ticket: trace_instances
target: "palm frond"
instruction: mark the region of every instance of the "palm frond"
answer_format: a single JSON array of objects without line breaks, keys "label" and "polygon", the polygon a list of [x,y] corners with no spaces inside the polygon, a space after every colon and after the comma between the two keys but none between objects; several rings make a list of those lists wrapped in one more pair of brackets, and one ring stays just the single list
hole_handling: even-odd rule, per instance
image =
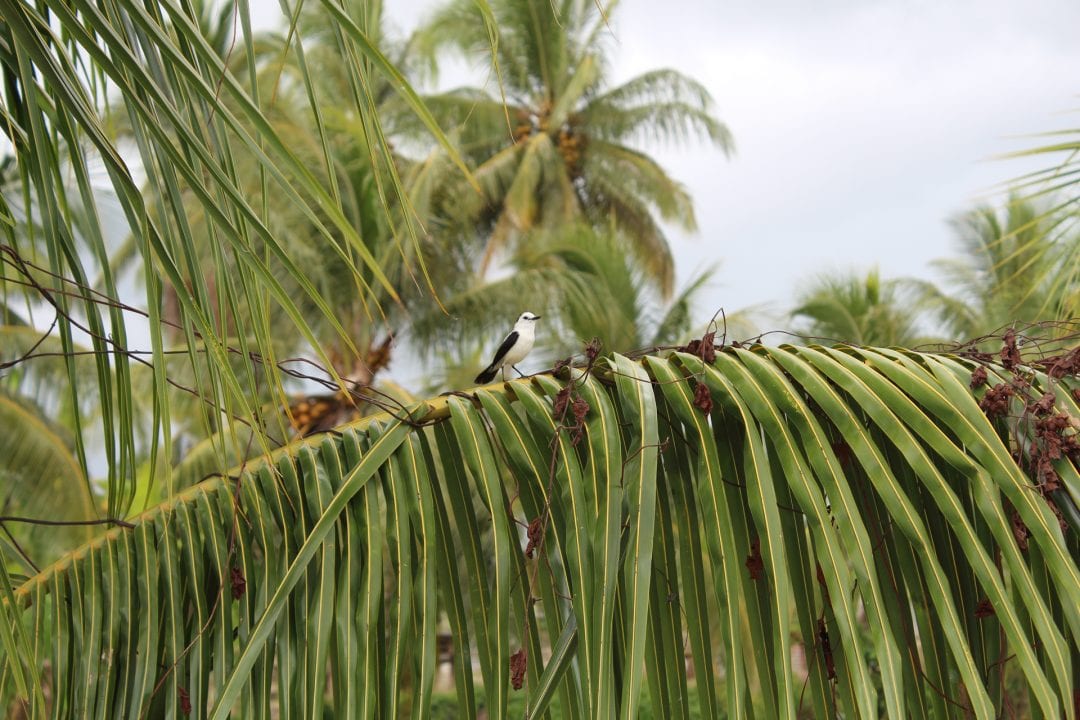
[{"label": "palm frond", "polygon": [[957,339],[977,337],[1009,324],[1059,320],[1074,317],[1077,311],[1076,300],[1080,283],[1076,262],[1080,255],[1080,232],[1068,215],[1047,212],[1053,201],[1040,201],[1014,195],[1001,207],[979,206],[954,218],[951,222],[961,252],[960,256],[939,261],[935,265],[944,276],[947,289],[940,294],[936,309],[947,316],[956,304],[968,304],[970,311],[952,317],[963,321],[945,324],[949,330],[961,334]]},{"label": "palm frond", "polygon": [[702,84],[683,74],[667,68],[644,73],[590,99],[581,112],[592,134],[610,142],[623,143],[629,140],[682,143],[697,139],[706,139],[730,156],[734,151],[734,141],[729,129],[713,115],[713,98]]},{"label": "palm frond", "polygon": [[[636,198],[636,204],[654,209],[663,220],[674,223],[689,231],[696,230],[696,220],[691,197],[684,186],[669,176],[657,162],[646,155],[625,146],[599,141],[590,142],[590,152],[586,161],[589,172],[588,181],[595,181],[598,177],[604,179],[606,189],[618,185],[624,196]],[[595,202],[603,207],[602,199]]]},{"label": "palm frond", "polygon": [[[269,717],[431,712],[439,603],[448,615],[459,715],[522,716],[522,704],[570,718],[635,717],[648,705],[654,716],[683,717],[690,697],[709,715],[794,717],[801,712],[906,718],[991,718],[1018,702],[1029,702],[1045,716],[1074,718],[1072,653],[1080,622],[1076,527],[1064,532],[1049,502],[1068,502],[1080,478],[1071,458],[1053,461],[1055,476],[1068,492],[1035,493],[1028,469],[1046,437],[1015,408],[988,418],[978,404],[988,389],[970,390],[974,364],[948,356],[871,348],[760,347],[720,350],[711,364],[687,353],[611,360],[423,403],[408,417],[378,416],[293,445],[190,488],[21,583],[1,601],[27,630],[28,664],[15,667],[11,632],[0,652],[0,702],[25,702],[30,712],[45,713],[42,696],[29,697],[27,674],[51,666],[50,711],[57,716],[81,716],[91,707],[118,714]],[[1077,414],[1073,378],[1029,372],[1032,394],[1050,393],[1056,412]],[[988,364],[991,385],[1009,378],[1008,370]],[[806,667],[792,666],[793,646],[806,653]]]}]

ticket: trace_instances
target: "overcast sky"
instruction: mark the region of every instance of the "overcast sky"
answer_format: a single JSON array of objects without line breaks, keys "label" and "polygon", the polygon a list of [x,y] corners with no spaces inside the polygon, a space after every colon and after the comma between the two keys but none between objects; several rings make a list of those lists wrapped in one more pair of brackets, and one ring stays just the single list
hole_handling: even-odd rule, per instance
[{"label": "overcast sky", "polygon": [[[717,114],[734,133],[738,152],[730,161],[713,149],[649,149],[673,175],[689,187],[696,202],[700,232],[688,238],[673,230],[679,279],[684,283],[701,266],[719,260],[720,270],[697,311],[706,318],[720,305],[729,311],[770,300],[777,311],[788,308],[794,289],[820,271],[879,265],[886,276],[911,275],[933,278],[928,261],[954,252],[947,218],[990,196],[996,185],[1046,161],[994,160],[996,156],[1035,145],[1031,134],[1076,126],[1080,100],[1080,3],[1075,0],[824,0],[813,3],[790,0],[712,2],[624,0],[612,15],[613,80],[617,82],[651,69],[671,66],[705,83],[715,100]],[[438,3],[422,0],[399,0],[386,3],[388,19],[404,34]]]}]

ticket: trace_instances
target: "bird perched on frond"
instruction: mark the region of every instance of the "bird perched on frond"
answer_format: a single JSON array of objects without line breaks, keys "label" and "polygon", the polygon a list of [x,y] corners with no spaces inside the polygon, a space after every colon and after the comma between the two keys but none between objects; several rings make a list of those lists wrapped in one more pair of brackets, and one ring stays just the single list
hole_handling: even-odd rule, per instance
[{"label": "bird perched on frond", "polygon": [[512,330],[505,338],[497,350],[490,365],[475,378],[475,382],[479,384],[488,383],[494,379],[498,371],[502,369],[505,380],[505,366],[511,366],[517,371],[516,364],[525,358],[533,347],[535,339],[535,322],[541,317],[527,311],[520,315]]}]

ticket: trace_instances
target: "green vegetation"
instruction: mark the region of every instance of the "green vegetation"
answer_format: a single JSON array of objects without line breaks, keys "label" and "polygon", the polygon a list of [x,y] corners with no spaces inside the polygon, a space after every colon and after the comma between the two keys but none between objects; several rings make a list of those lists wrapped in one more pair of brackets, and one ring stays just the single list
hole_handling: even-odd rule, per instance
[{"label": "green vegetation", "polygon": [[[734,143],[700,82],[672,70],[653,70],[616,85],[610,67],[610,4],[513,0],[452,0],[410,38],[394,38],[379,0],[289,5],[285,27],[255,33],[245,4],[62,0],[0,1],[0,711],[14,717],[491,717],[607,718],[786,717],[994,718],[1011,713],[1076,720],[1080,578],[1080,351],[1075,347],[1080,301],[1075,131],[1032,153],[1066,153],[1065,163],[1019,180],[1010,199],[957,216],[958,256],[940,262],[940,283],[859,270],[811,280],[788,314],[795,329],[845,345],[721,343],[746,314],[705,321],[694,302],[714,272],[707,266],[679,289],[665,227],[695,228],[693,198],[653,157],[658,142],[695,142],[728,154]],[[538,311],[549,329],[535,352],[556,367],[528,378],[471,388],[493,306]],[[427,93],[418,89],[453,52],[485,67],[488,86]],[[409,354],[428,370],[429,388],[404,388],[388,375],[392,359]],[[450,680],[435,681],[444,658],[452,657]],[[933,342],[950,353],[902,349]]]},{"label": "green vegetation", "polygon": [[[674,290],[674,263],[660,220],[691,229],[696,227],[692,201],[687,191],[648,155],[634,148],[635,143],[679,142],[702,137],[727,152],[733,147],[729,130],[711,114],[712,99],[701,84],[673,70],[651,71],[612,88],[607,85],[606,37],[611,31],[602,6],[587,2],[535,3],[524,0],[493,0],[488,8],[468,0],[451,0],[418,34],[417,46],[430,54],[450,47],[474,59],[487,59],[499,84],[497,97],[483,90],[462,90],[429,99],[436,112],[459,122],[461,151],[473,162],[482,192],[478,197],[455,187],[447,200],[463,213],[468,233],[480,227],[487,240],[479,268],[482,276],[499,250],[521,244],[533,228],[549,229],[584,220],[601,227],[611,226],[644,273],[657,284],[665,298]],[[492,23],[499,41],[493,44]]]},{"label": "green vegetation", "polygon": [[[787,346],[660,357],[597,359],[592,365],[477,390],[476,400],[454,396],[415,407],[410,418],[378,416],[287,447],[229,477],[213,477],[135,518],[135,528],[116,528],[11,592],[13,607],[24,608],[24,635],[11,638],[26,666],[7,664],[12,690],[46,659],[59,672],[51,689],[59,716],[81,715],[92,705],[170,715],[189,702],[216,717],[269,715],[271,692],[293,714],[315,718],[327,707],[326,672],[333,712],[352,718],[371,709],[397,717],[407,696],[415,709],[430,704],[441,610],[454,640],[454,676],[462,716],[508,717],[513,685],[537,716],[550,706],[564,717],[635,716],[647,693],[655,717],[681,717],[692,689],[704,716],[784,715],[990,716],[1004,702],[1002,653],[1014,654],[1023,694],[1006,698],[1060,717],[1070,681],[1071,639],[1080,618],[1069,598],[1080,589],[1073,551],[1053,510],[1070,500],[1059,487],[1032,494],[1027,468],[1051,442],[1070,438],[1035,419],[1010,425],[987,387],[969,388],[979,373],[995,386],[1010,371],[939,355]],[[1062,411],[1076,417],[1075,383],[1024,371],[1033,399],[1046,392]],[[935,687],[963,685],[966,711],[948,705]],[[789,657],[793,638],[802,638],[807,658],[800,678]],[[725,668],[719,678],[702,672],[689,684],[684,653],[696,667]],[[1006,447],[1018,432],[1029,449],[1018,465]],[[1077,477],[1068,462],[1053,464],[1065,484]],[[31,642],[51,626],[60,646]],[[104,674],[98,658],[106,650],[116,660]]]},{"label": "green vegetation", "polygon": [[[454,694],[444,693],[433,694],[429,718],[433,720],[456,720],[463,715],[461,708]],[[527,701],[521,694],[511,696],[507,704],[507,716],[513,718],[526,717]],[[641,707],[637,717],[641,720],[660,720],[660,716],[656,715],[652,709],[648,691],[643,691]],[[692,693],[687,697],[687,708],[685,717],[695,720],[703,718],[696,695]],[[563,720],[565,716],[553,709],[549,714],[550,720]],[[712,717],[722,720],[728,716],[721,710],[718,714]],[[478,712],[484,708],[483,703],[478,703]]]}]

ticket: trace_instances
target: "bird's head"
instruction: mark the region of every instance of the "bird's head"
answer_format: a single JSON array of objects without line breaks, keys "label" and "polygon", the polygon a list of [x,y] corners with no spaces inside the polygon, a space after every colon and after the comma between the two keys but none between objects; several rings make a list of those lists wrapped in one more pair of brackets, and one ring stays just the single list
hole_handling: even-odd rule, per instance
[{"label": "bird's head", "polygon": [[521,313],[518,319],[517,323],[520,324],[528,322],[533,322],[540,319],[540,316],[534,314],[528,311]]}]

